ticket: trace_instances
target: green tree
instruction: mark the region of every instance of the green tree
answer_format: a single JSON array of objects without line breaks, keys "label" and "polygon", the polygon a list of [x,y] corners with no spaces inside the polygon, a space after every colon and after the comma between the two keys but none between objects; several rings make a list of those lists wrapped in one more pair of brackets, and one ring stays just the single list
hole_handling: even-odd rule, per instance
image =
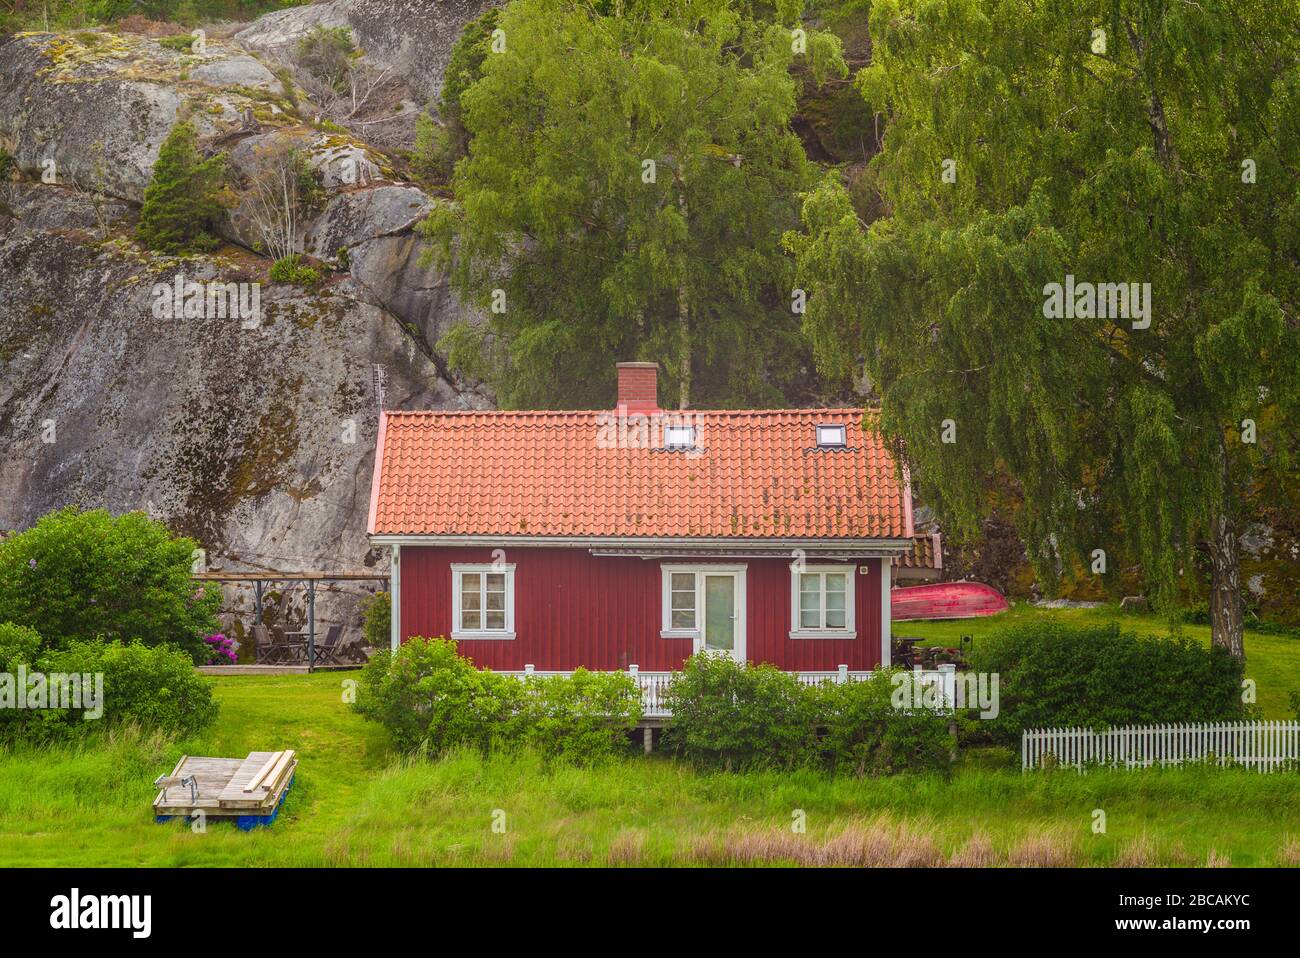
[{"label": "green tree", "polygon": [[200,661],[207,653],[202,638],[216,631],[220,591],[214,584],[196,585],[190,574],[195,544],[191,539],[174,537],[165,526],[136,511],[116,517],[101,509],[82,512],[73,506],[43,516],[34,526],[0,542],[0,620],[38,631],[47,647],[60,648],[75,640],[139,641],[147,645],[176,644]]},{"label": "green tree", "polygon": [[[1295,467],[1300,409],[1300,167],[1300,74],[1296,0],[1255,7],[1219,0],[1188,4],[1151,0],[879,0],[872,8],[873,63],[857,79],[869,104],[889,117],[883,150],[870,167],[887,215],[868,225],[859,221],[838,178],[829,175],[803,204],[804,232],[786,237],[811,296],[805,322],[821,369],[835,377],[866,369],[883,400],[882,428],[910,463],[924,493],[957,532],[973,532],[990,471],[1004,468],[1024,490],[1021,533],[1045,580],[1060,556],[1080,557],[1092,569],[1096,549],[1106,550],[1107,574],[1118,574],[1121,558],[1138,559],[1157,600],[1171,605],[1200,554],[1209,560],[1213,640],[1243,658],[1238,536],[1249,491]],[[1146,314],[1105,294],[1091,302],[1080,288],[1069,311],[1056,294],[1069,275],[1080,284],[1150,283]]]},{"label": "green tree", "polygon": [[501,10],[477,79],[457,95],[471,147],[452,178],[455,203],[437,209],[424,226],[439,261],[456,263],[453,278],[465,297],[490,312],[491,326],[458,326],[440,343],[454,367],[492,380],[503,406],[601,405],[612,399],[614,376],[610,357],[657,359],[668,371],[664,394],[685,406],[693,397],[722,404],[775,399],[797,374],[805,351],[791,304],[791,259],[780,250],[780,234],[797,223],[797,191],[809,187],[812,168],[790,126],[798,88],[789,67],[803,57],[819,76],[844,69],[836,37],[815,31],[794,32],[796,9],[783,10],[778,22],[759,19],[737,0],[643,0],[593,5],[572,0],[517,0]]},{"label": "green tree", "polygon": [[212,231],[223,212],[219,197],[224,178],[224,156],[203,158],[198,149],[195,129],[187,120],[174,125],[163,143],[152,172],[151,181],[145,188],[136,236],[150,249],[169,254],[214,249],[219,242]]}]

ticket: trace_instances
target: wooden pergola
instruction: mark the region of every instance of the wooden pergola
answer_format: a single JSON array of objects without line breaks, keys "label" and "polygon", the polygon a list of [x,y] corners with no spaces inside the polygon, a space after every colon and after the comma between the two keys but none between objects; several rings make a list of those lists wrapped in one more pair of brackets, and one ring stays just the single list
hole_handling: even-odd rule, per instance
[{"label": "wooden pergola", "polygon": [[318,582],[349,581],[389,581],[389,576],[385,574],[322,572],[214,572],[193,573],[192,578],[197,581],[253,584],[255,597],[255,626],[263,625],[263,599],[266,583],[306,583],[308,602],[308,629],[307,662],[308,672],[315,666],[315,642],[316,638],[315,613],[316,586]]}]

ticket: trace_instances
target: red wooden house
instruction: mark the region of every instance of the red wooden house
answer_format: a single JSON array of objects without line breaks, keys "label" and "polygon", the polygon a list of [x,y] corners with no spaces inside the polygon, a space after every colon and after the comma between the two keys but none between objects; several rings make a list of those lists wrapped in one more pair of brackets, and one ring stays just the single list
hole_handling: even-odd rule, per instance
[{"label": "red wooden house", "polygon": [[619,398],[614,410],[566,412],[384,412],[380,423],[369,520],[371,542],[391,549],[393,646],[412,636],[450,636],[477,664],[501,671],[637,670],[642,674],[674,671],[695,651],[710,649],[800,673],[864,673],[890,661],[890,560],[913,548],[911,491],[882,442],[861,427],[860,409],[665,412],[657,407],[655,363],[623,363],[618,366]]}]

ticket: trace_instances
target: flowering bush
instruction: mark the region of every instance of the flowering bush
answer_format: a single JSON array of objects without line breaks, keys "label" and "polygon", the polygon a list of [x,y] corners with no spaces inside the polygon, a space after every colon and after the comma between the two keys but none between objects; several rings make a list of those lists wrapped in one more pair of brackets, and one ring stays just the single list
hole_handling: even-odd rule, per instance
[{"label": "flowering bush", "polygon": [[207,665],[219,665],[234,664],[237,660],[237,654],[233,641],[221,633],[205,636],[204,641],[208,648]]}]

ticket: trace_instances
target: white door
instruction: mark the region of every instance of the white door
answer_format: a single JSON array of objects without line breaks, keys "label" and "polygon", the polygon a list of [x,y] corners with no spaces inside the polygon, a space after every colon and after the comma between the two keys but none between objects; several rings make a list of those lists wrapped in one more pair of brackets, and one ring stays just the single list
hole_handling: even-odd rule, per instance
[{"label": "white door", "polygon": [[701,626],[698,650],[729,654],[739,662],[745,662],[744,581],[744,573],[732,571],[724,572],[706,571],[702,575],[703,620]]}]

